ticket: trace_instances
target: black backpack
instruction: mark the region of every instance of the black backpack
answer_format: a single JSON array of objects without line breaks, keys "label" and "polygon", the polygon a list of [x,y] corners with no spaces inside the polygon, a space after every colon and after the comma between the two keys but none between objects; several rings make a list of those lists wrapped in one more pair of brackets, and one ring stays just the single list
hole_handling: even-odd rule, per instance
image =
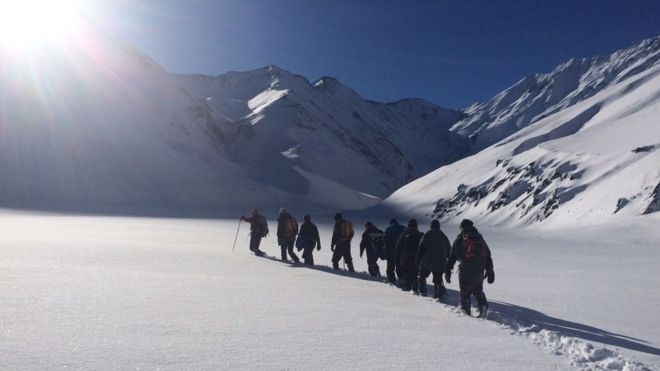
[{"label": "black backpack", "polygon": [[382,231],[378,230],[377,231],[370,233],[369,237],[372,248],[374,252],[377,257],[382,257],[383,255],[384,248],[385,242],[385,235]]}]

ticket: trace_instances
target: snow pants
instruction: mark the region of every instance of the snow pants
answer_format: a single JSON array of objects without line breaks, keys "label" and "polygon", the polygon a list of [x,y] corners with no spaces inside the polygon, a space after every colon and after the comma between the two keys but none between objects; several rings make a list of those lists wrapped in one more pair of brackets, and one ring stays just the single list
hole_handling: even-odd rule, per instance
[{"label": "snow pants", "polygon": [[380,272],[378,264],[377,264],[379,257],[372,249],[367,249],[366,251],[367,257],[368,269],[371,276],[376,277],[380,277]]},{"label": "snow pants", "polygon": [[393,284],[396,284],[396,276],[395,272],[396,262],[394,257],[393,257],[385,259],[387,263],[386,268],[386,272],[389,282]]},{"label": "snow pants", "polygon": [[413,256],[401,255],[398,263],[397,270],[397,274],[399,277],[400,283],[399,287],[403,290],[409,290],[418,291],[417,278],[418,273],[415,264],[415,257]]},{"label": "snow pants", "polygon": [[300,261],[297,255],[295,254],[294,249],[295,241],[295,237],[293,238],[284,238],[280,239],[281,255],[281,261],[287,261],[287,251],[294,263],[298,263]]},{"label": "snow pants", "polygon": [[310,245],[312,246],[306,246],[303,250],[302,259],[303,257],[304,263],[306,265],[314,266],[314,260],[313,255],[314,245]]},{"label": "snow pants", "polygon": [[263,251],[259,250],[260,243],[262,238],[259,236],[252,235],[251,234],[249,247],[250,251],[251,251],[257,255],[264,255]]},{"label": "snow pants", "polygon": [[461,301],[461,307],[466,313],[470,314],[471,302],[471,295],[474,295],[477,301],[478,307],[487,306],[487,300],[484,292],[483,291],[483,280],[473,281],[459,280],[460,291]]},{"label": "snow pants", "polygon": [[426,281],[429,275],[433,274],[433,281],[435,288],[435,295],[439,296],[440,292],[444,287],[442,278],[443,276],[443,271],[433,271],[422,269],[420,269],[418,279],[418,284],[420,293],[427,293]]},{"label": "snow pants", "polygon": [[351,254],[351,250],[350,241],[341,241],[336,243],[332,258],[333,269],[339,269],[339,261],[343,258],[350,272],[354,272]]}]

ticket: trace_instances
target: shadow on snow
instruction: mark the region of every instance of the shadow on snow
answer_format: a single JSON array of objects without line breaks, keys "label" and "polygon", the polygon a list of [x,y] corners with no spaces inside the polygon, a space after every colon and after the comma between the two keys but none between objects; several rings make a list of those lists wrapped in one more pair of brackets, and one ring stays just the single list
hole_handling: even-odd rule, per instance
[{"label": "shadow on snow", "polygon": [[[562,336],[576,338],[587,341],[600,343],[658,356],[660,356],[660,348],[652,347],[647,341],[624,335],[615,333],[595,327],[550,316],[533,309],[520,306],[505,302],[489,301],[489,316],[485,319],[510,328],[521,329],[528,333],[548,330]],[[278,258],[266,255],[261,258],[280,263],[284,263],[293,268],[304,268],[350,278],[376,282],[387,283],[386,278],[373,277],[366,272],[349,272],[343,269],[338,270],[324,265],[317,265],[311,266],[300,263],[296,264],[283,262]],[[448,288],[446,297],[437,302],[446,305],[459,304],[460,298],[459,292]],[[433,293],[433,286],[427,284],[427,293]]]}]

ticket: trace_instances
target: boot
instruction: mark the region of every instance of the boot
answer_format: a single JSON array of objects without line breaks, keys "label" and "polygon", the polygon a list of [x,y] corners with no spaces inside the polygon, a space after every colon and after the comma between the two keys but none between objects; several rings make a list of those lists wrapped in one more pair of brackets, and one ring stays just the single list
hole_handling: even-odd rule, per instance
[{"label": "boot", "polygon": [[484,318],[486,317],[488,309],[488,305],[485,293],[484,294],[482,290],[477,297],[479,310],[479,317]]},{"label": "boot", "polygon": [[380,267],[376,264],[374,264],[374,277],[381,277],[381,276],[379,268]]},{"label": "boot", "polygon": [[414,292],[412,293],[418,294],[419,292],[419,287],[416,279],[412,279],[411,282],[411,290]]},{"label": "boot", "polygon": [[354,269],[353,263],[352,262],[348,262],[347,264],[346,262],[346,265],[348,269],[349,272],[355,272]]},{"label": "boot", "polygon": [[462,300],[461,303],[461,308],[469,317],[471,314],[471,305],[469,297],[467,300]]},{"label": "boot", "polygon": [[434,287],[434,298],[439,299],[444,298],[442,297],[446,296],[446,291],[445,287],[441,284],[435,284]]},{"label": "boot", "polygon": [[417,283],[419,290],[420,295],[425,296],[427,295],[427,291],[426,280],[421,278],[418,278],[418,283]]}]

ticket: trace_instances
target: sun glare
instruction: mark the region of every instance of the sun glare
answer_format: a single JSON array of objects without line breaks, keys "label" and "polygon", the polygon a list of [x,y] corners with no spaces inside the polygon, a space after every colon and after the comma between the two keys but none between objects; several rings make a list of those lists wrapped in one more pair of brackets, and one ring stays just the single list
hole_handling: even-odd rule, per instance
[{"label": "sun glare", "polygon": [[12,49],[27,50],[62,40],[74,32],[80,16],[79,1],[73,0],[0,0],[0,46]]}]

